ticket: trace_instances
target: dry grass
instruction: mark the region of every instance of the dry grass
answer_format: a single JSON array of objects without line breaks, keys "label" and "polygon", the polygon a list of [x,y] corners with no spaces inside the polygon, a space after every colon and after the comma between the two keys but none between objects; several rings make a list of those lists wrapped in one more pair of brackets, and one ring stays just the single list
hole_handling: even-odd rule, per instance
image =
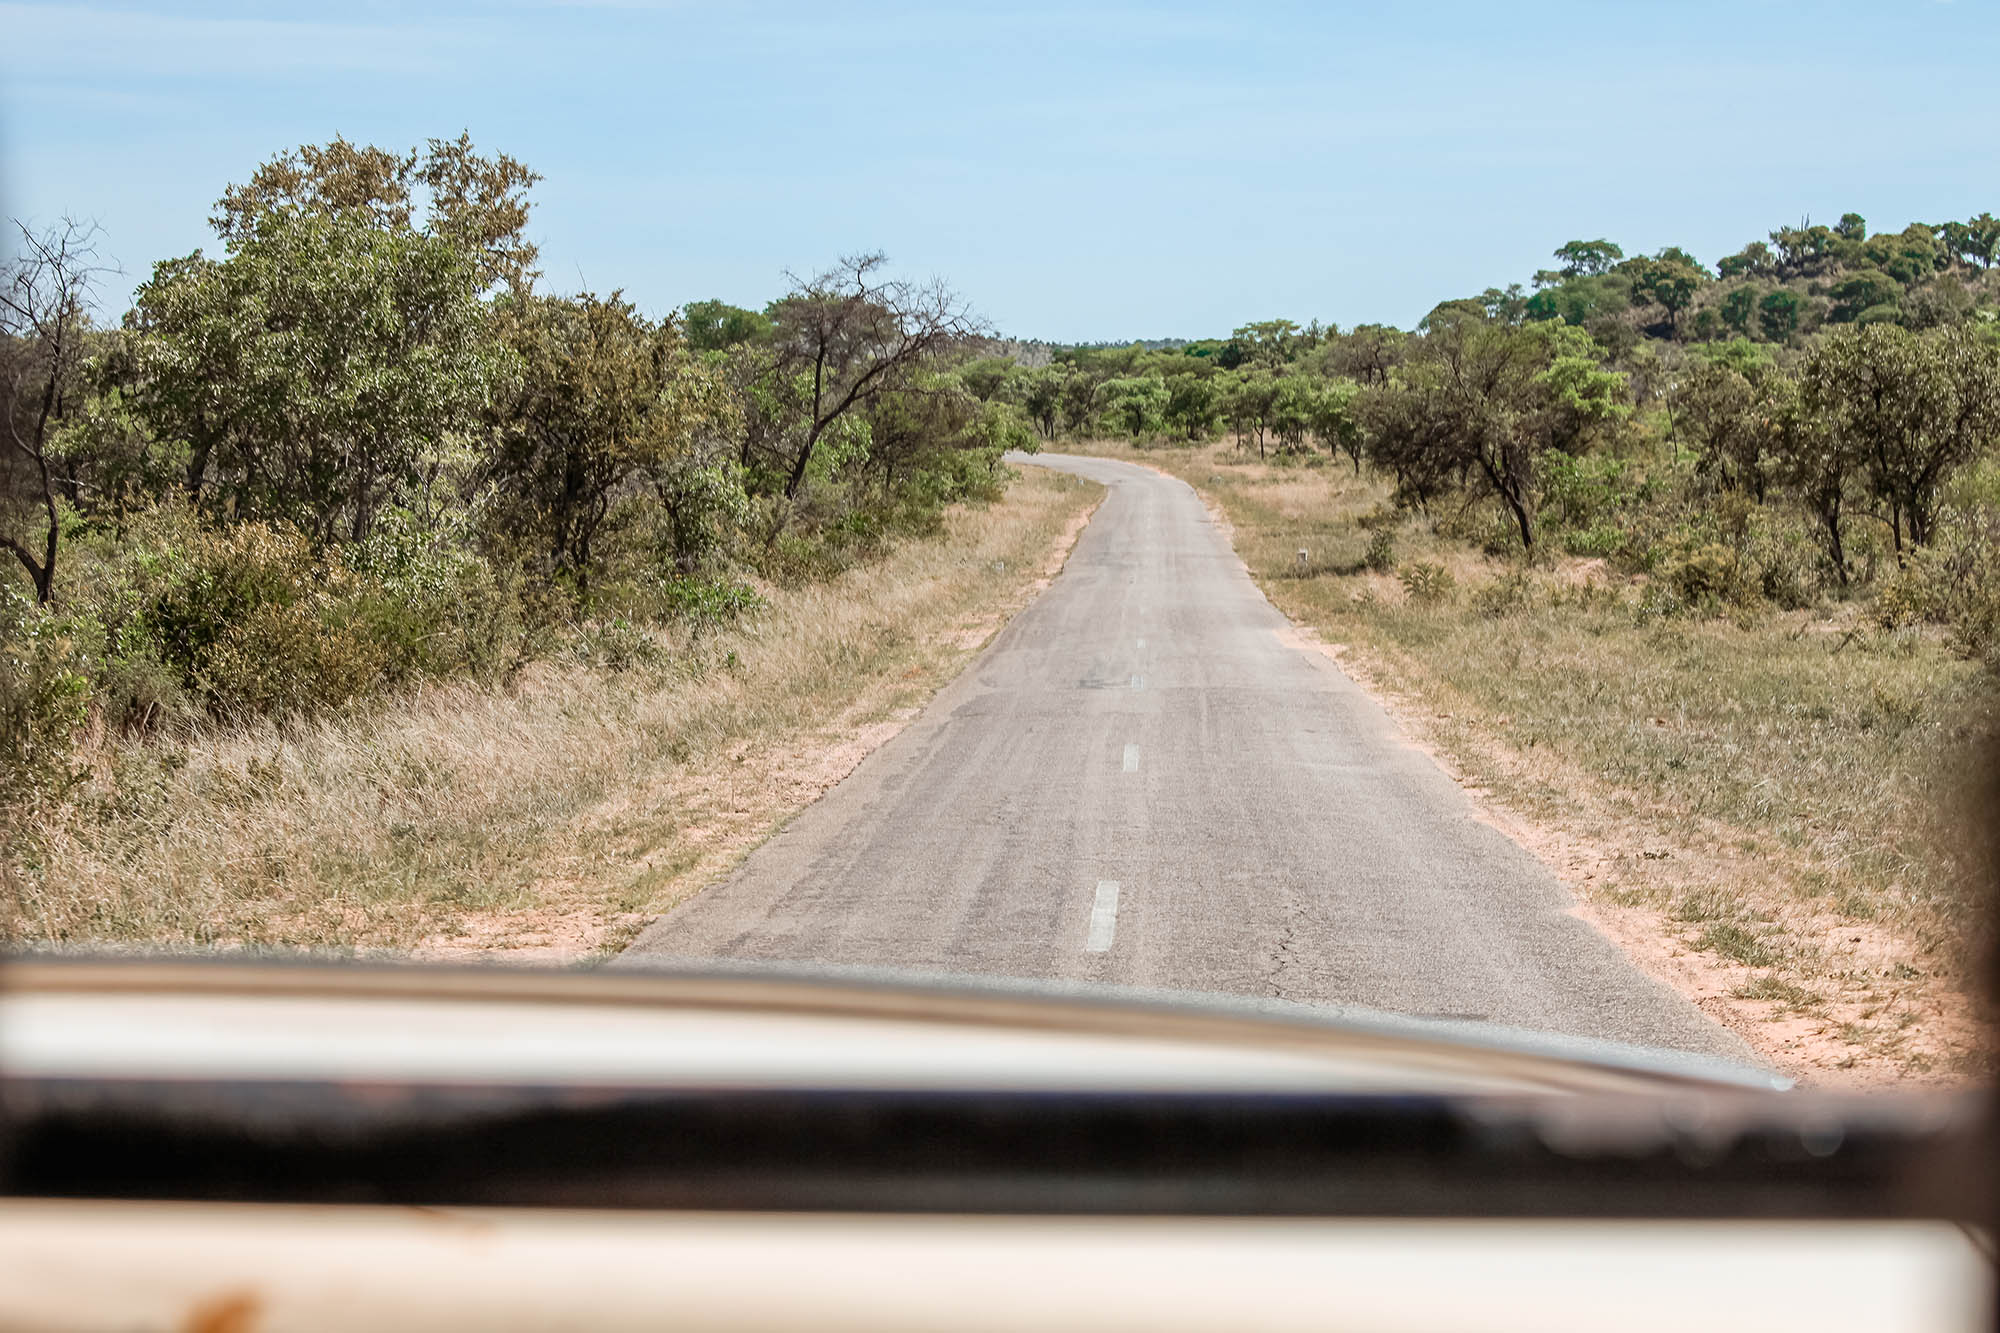
[{"label": "dry grass", "polygon": [[502,949],[553,960],[585,957],[618,947],[654,915],[726,868],[892,733],[1044,580],[1100,492],[1094,485],[1028,468],[998,504],[948,514],[944,532],[823,585],[770,592],[770,607],[735,629],[668,646],[661,665],[613,673],[574,666],[538,665],[506,689],[443,684],[361,714],[205,736],[189,744],[112,747],[101,754],[92,786],[40,827],[41,854],[15,874],[14,933],[29,943],[71,946],[261,947],[458,954]]},{"label": "dry grass", "polygon": [[[1588,560],[1524,569],[1407,521],[1395,530],[1392,567],[1366,567],[1371,532],[1359,520],[1384,511],[1387,488],[1342,466],[1264,465],[1223,445],[1186,450],[1093,446],[1185,477],[1227,516],[1238,551],[1275,604],[1320,636],[1496,814],[1579,892],[1584,912],[1648,966],[1795,1074],[1834,1083],[1965,1076],[1983,1046],[1967,1000],[1967,952],[1979,918],[1972,882],[1954,856],[1967,812],[1955,802],[1985,691],[1980,671],[1925,634],[1873,630],[1852,606],[1710,618],[1646,615],[1641,587]],[[1422,565],[1446,571],[1429,601],[1411,593]]]}]

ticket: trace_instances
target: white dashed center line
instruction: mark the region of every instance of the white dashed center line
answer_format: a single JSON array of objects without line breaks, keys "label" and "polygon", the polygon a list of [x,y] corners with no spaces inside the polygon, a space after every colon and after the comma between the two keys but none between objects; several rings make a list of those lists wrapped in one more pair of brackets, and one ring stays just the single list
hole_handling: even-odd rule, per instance
[{"label": "white dashed center line", "polygon": [[1131,677],[1130,685],[1134,690],[1143,688],[1144,682],[1143,676],[1135,674]]},{"label": "white dashed center line", "polygon": [[1123,757],[1123,772],[1130,773],[1138,771],[1139,765],[1139,747],[1135,744],[1128,744],[1124,746]]},{"label": "white dashed center line", "polygon": [[1111,947],[1115,932],[1119,890],[1119,883],[1115,881],[1099,881],[1096,886],[1087,939],[1084,947],[1086,952],[1106,952]]}]

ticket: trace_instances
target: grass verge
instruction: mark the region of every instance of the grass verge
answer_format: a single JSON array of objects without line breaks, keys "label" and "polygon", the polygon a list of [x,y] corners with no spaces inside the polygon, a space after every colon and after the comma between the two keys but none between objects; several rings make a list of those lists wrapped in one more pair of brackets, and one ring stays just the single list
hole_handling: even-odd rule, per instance
[{"label": "grass verge", "polygon": [[443,683],[372,708],[303,723],[263,724],[180,743],[110,744],[99,750],[93,781],[34,830],[34,855],[8,873],[12,933],[24,943],[70,947],[301,948],[335,953],[408,952],[431,957],[510,955],[524,961],[578,961],[617,950],[658,913],[714,879],[890,736],[1055,572],[1102,490],[1064,475],[1028,467],[998,503],[948,512],[942,532],[822,584],[767,591],[770,606],[733,628],[625,656],[627,669],[540,664],[503,689]]},{"label": "grass verge", "polygon": [[1642,581],[1617,577],[1599,561],[1564,559],[1532,566],[1486,555],[1388,509],[1386,485],[1321,459],[1315,467],[1261,462],[1224,445],[1144,450],[1103,442],[1087,451],[1148,463],[1188,480],[1227,520],[1238,552],[1273,602],[1317,638],[1522,841],[1578,892],[1581,913],[1781,1067],[1808,1081],[1844,1084],[1960,1079],[1981,1071],[1982,1038],[1969,998],[1968,952],[1979,923],[1975,882],[1956,855],[1969,812],[1958,800],[1990,683],[1930,634],[1876,629],[1848,605],[1708,617],[1651,613]]}]

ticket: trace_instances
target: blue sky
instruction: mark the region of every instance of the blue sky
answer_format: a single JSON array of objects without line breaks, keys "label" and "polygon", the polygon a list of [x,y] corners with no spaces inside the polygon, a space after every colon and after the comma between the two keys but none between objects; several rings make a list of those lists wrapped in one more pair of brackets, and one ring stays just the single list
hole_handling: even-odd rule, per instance
[{"label": "blue sky", "polygon": [[214,244],[204,220],[223,187],[281,148],[334,136],[401,147],[468,128],[479,146],[511,152],[545,175],[532,225],[550,286],[625,291],[654,312],[705,296],[759,306],[799,272],[853,250],[882,249],[908,274],[945,276],[1004,332],[1066,340],[1207,335],[1263,317],[1411,324],[1438,300],[1528,277],[1565,238],[1609,236],[1633,252],[1679,243],[1709,262],[1782,223],[1859,210],[1876,228],[2000,209],[2000,147],[1990,129],[2000,21],[1978,0],[1853,3],[1753,0],[1718,3],[948,5],[360,1],[336,5],[0,3],[0,39],[11,53],[0,87],[0,210],[38,221],[66,212],[97,219],[125,276],[106,284],[113,305],[161,258]]}]

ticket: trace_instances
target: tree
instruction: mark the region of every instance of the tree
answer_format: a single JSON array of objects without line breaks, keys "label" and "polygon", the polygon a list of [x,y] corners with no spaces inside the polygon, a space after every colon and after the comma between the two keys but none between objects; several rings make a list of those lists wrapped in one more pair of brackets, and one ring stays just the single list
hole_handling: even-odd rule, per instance
[{"label": "tree", "polygon": [[1269,375],[1246,370],[1231,372],[1220,388],[1223,414],[1237,434],[1239,448],[1245,447],[1254,434],[1260,458],[1265,456],[1267,439],[1277,399],[1277,381]]},{"label": "tree", "polygon": [[1967,252],[1970,256],[1979,260],[1982,268],[1990,268],[2000,254],[2000,219],[1996,219],[1990,212],[1983,212],[1968,222]]},{"label": "tree", "polygon": [[1797,227],[1784,227],[1770,233],[1770,239],[1777,252],[1775,268],[1780,277],[1814,276],[1837,257],[1839,239],[1829,227],[1808,224]]},{"label": "tree", "polygon": [[424,149],[398,153],[374,146],[358,147],[339,137],[326,146],[304,145],[258,167],[247,184],[228,186],[210,222],[228,246],[251,239],[265,218],[275,213],[357,217],[379,231],[415,230],[457,246],[473,255],[477,286],[484,291],[499,283],[522,292],[532,285],[537,248],[524,237],[530,207],[525,194],[541,177],[507,154],[489,158],[476,153],[466,133],[453,140],[430,139]]},{"label": "tree", "polygon": [[692,301],[683,306],[683,326],[686,344],[695,351],[720,351],[742,343],[759,340],[769,335],[772,325],[770,319],[759,312],[737,307],[718,300]]},{"label": "tree", "polygon": [[783,495],[793,499],[803,486],[820,445],[835,428],[845,429],[868,404],[962,341],[985,331],[966,305],[942,283],[919,284],[883,277],[886,258],[879,253],[851,256],[810,280],[797,280],[794,290],[769,308],[773,328],[758,373],[766,404],[758,429],[746,438],[746,451],[781,476]]},{"label": "tree", "polygon": [[1678,336],[1680,315],[1691,303],[1702,286],[1710,280],[1709,274],[1685,252],[1676,247],[1668,247],[1652,258],[1634,261],[1632,288],[1634,296],[1661,306],[1667,312],[1669,328]]},{"label": "tree", "polygon": [[[52,470],[52,433],[67,411],[81,369],[92,281],[103,269],[96,263],[96,226],[66,219],[38,232],[15,219],[21,245],[21,254],[0,267],[0,392],[0,424],[8,450],[25,473],[30,505],[41,509],[43,531],[38,548],[1,530],[0,544],[13,554],[30,578],[39,604],[53,600],[61,534],[57,483]],[[0,471],[0,484],[7,482],[7,472]]]},{"label": "tree", "polygon": [[1064,389],[1068,374],[1064,368],[1051,364],[1029,372],[1022,387],[1022,407],[1045,440],[1053,441],[1056,437],[1062,416]]},{"label": "tree", "polygon": [[1760,241],[1749,244],[1741,252],[1718,261],[1717,272],[1722,279],[1738,277],[1759,278],[1775,276],[1777,263],[1767,243]]},{"label": "tree", "polygon": [[1503,504],[1514,522],[1525,549],[1533,549],[1540,461],[1549,451],[1581,452],[1600,428],[1630,413],[1624,376],[1600,368],[1600,349],[1585,332],[1560,323],[1535,323],[1512,328],[1469,315],[1433,312],[1431,326],[1383,397],[1378,397],[1370,412],[1375,455],[1412,486],[1398,492],[1419,502],[1451,475],[1470,477]]},{"label": "tree", "polygon": [[1802,401],[1800,389],[1789,377],[1777,376],[1767,382],[1775,426],[1774,472],[1776,479],[1792,491],[1818,524],[1824,552],[1838,582],[1845,588],[1852,577],[1846,546],[1847,521],[1850,499],[1861,462],[1851,435],[1829,430],[1824,416]]},{"label": "tree", "polygon": [[1345,451],[1359,475],[1363,454],[1363,435],[1355,406],[1362,387],[1349,378],[1320,382],[1306,404],[1306,423],[1308,431],[1332,454]]},{"label": "tree", "polygon": [[1721,355],[1696,359],[1677,384],[1671,398],[1675,431],[1686,435],[1696,446],[1699,470],[1715,477],[1723,488],[1749,493],[1761,504],[1767,498],[1781,423],[1768,380],[1777,375],[1753,344],[1743,343],[1734,348],[1724,343]]},{"label": "tree", "polygon": [[586,594],[599,561],[598,539],[621,497],[648,491],[664,505],[670,521],[669,543],[677,564],[689,568],[707,543],[705,524],[732,504],[733,463],[715,443],[732,417],[722,372],[695,361],[670,322],[653,324],[616,292],[607,297],[521,297],[503,308],[501,326],[520,367],[509,392],[498,398],[491,416],[497,440],[488,476],[498,484],[496,504],[509,530],[530,534],[554,569]]},{"label": "tree", "polygon": [[1900,559],[1908,546],[1924,546],[1932,540],[1942,487],[1955,470],[1971,461],[2000,435],[2000,349],[1961,325],[1916,333],[1890,324],[1829,333],[1810,349],[1800,369],[1802,406],[1822,424],[1834,450],[1863,464],[1870,494],[1885,507],[1895,549]]},{"label": "tree", "polygon": [[1164,410],[1165,421],[1179,429],[1185,439],[1192,441],[1207,437],[1216,417],[1219,395],[1217,385],[1210,375],[1200,373],[1181,373],[1167,378],[1167,399]]},{"label": "tree", "polygon": [[1560,263],[1559,274],[1564,279],[1598,276],[1608,272],[1624,255],[1622,248],[1606,239],[1600,238],[1596,240],[1572,240],[1558,247],[1552,254]]},{"label": "tree", "polygon": [[1136,441],[1158,434],[1164,426],[1169,395],[1166,383],[1157,375],[1112,378],[1103,384],[1100,397],[1102,418],[1114,430]]},{"label": "tree", "polygon": [[1761,290],[1754,285],[1746,284],[1731,289],[1724,295],[1718,307],[1721,323],[1740,337],[1751,337],[1756,331],[1757,305]]},{"label": "tree", "polygon": [[1832,305],[1827,318],[1833,323],[1855,323],[1869,312],[1886,307],[1892,316],[1903,294],[1902,285],[1889,275],[1877,269],[1862,269],[1844,277],[1829,289]]},{"label": "tree", "polygon": [[1765,338],[1774,342],[1785,342],[1798,332],[1802,320],[1803,302],[1797,294],[1787,289],[1779,288],[1766,293],[1758,302],[1757,309],[1759,327]]},{"label": "tree", "polygon": [[1301,341],[1301,331],[1296,323],[1287,319],[1273,319],[1243,325],[1233,331],[1231,343],[1243,350],[1243,359],[1236,364],[1251,364],[1267,370],[1275,370],[1290,362]]},{"label": "tree", "polygon": [[1408,335],[1396,328],[1367,323],[1331,340],[1324,354],[1324,363],[1329,373],[1354,379],[1365,385],[1385,385],[1393,369],[1402,363]]},{"label": "tree", "polygon": [[417,478],[424,461],[473,429],[499,370],[476,295],[477,271],[468,252],[443,239],[408,230],[385,230],[365,213],[315,214],[282,208],[261,218],[253,231],[237,233],[229,257],[217,263],[195,254],[161,263],[138,294],[132,320],[141,385],[138,410],[158,436],[187,442],[187,491],[240,517],[276,518],[296,524],[320,544],[366,538],[380,509]]},{"label": "tree", "polygon": [[1607,316],[1616,316],[1630,307],[1631,280],[1624,271],[1576,277],[1539,291],[1525,302],[1524,317],[1529,321],[1560,320],[1574,326],[1585,327]]}]

